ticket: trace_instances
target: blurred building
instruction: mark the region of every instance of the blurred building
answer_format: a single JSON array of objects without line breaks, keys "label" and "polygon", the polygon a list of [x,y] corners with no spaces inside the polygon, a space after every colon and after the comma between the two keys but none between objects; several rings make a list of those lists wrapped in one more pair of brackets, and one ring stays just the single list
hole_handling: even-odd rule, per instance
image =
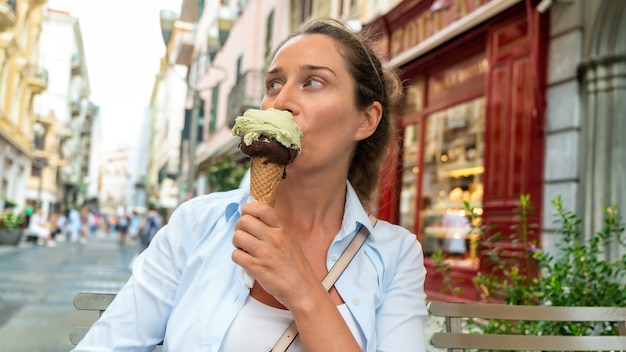
[{"label": "blurred building", "polygon": [[[45,152],[35,152],[35,147],[43,147],[40,137],[36,142],[34,126],[38,119],[33,109],[33,100],[48,87],[47,69],[39,64],[39,42],[41,34],[45,1],[3,0],[0,4],[0,202],[2,206],[6,201],[16,204],[17,210],[23,210],[27,204],[27,190],[31,174],[36,178],[41,178],[41,160],[45,160]],[[32,199],[41,201],[41,191]]]},{"label": "blurred building", "polygon": [[190,43],[194,38],[192,33],[193,27],[191,23],[180,17],[178,13],[168,10],[164,10],[160,12],[163,41],[166,49],[164,55],[161,59],[160,71],[156,76],[151,97],[149,112],[149,119],[146,123],[146,127],[151,131],[148,151],[149,155],[147,169],[143,185],[147,204],[164,208],[174,209],[179,203],[180,192],[184,192],[180,186],[181,163],[182,153],[182,139],[187,138],[183,129],[183,125],[186,114],[185,106],[188,89],[186,78],[191,51],[193,47]]},{"label": "blurred building", "polygon": [[[561,237],[552,221],[552,200],[559,194],[565,206],[583,216],[586,237],[601,229],[602,206],[616,204],[619,209],[626,209],[625,166],[626,158],[626,112],[626,58],[626,0],[416,0],[394,1],[357,0],[349,1],[252,1],[184,0],[178,20],[187,29],[179,41],[169,42],[178,64],[188,67],[185,115],[177,183],[183,199],[209,192],[203,175],[211,161],[225,155],[242,157],[230,132],[235,117],[250,107],[259,107],[263,92],[263,73],[272,49],[290,32],[310,17],[330,16],[350,23],[356,31],[361,27],[376,36],[376,50],[404,79],[404,102],[394,114],[399,134],[390,149],[377,203],[378,217],[401,225],[414,232],[424,248],[429,273],[426,286],[430,299],[451,299],[439,293],[444,278],[437,274],[432,254],[442,250],[451,266],[451,278],[465,288],[463,296],[454,299],[476,300],[479,296],[472,281],[484,262],[484,254],[477,250],[479,237],[468,231],[470,226],[463,201],[473,206],[486,225],[495,225],[503,234],[504,260],[521,255],[527,249],[520,245],[520,235],[510,228],[517,221],[514,212],[522,194],[529,194],[535,208],[529,220],[539,225],[529,238],[553,253]],[[613,259],[625,254],[608,245],[603,255]]]},{"label": "blurred building", "polygon": [[46,200],[56,209],[63,210],[80,205],[88,201],[97,203],[98,189],[98,153],[101,133],[100,108],[90,100],[90,86],[79,20],[66,12],[48,9],[45,14],[40,43],[41,53],[40,62],[48,69],[49,85],[47,91],[39,96],[35,103],[35,110],[39,116],[56,121],[58,133],[50,138],[51,148],[59,154],[59,162],[48,162],[42,172],[50,172],[51,178],[45,188]]},{"label": "blurred building", "polygon": [[127,203],[126,192],[127,185],[130,184],[130,174],[128,169],[129,165],[129,154],[127,148],[121,148],[116,150],[103,152],[101,156],[100,175],[100,183],[101,185],[99,197],[100,201],[100,208],[102,212],[110,214],[115,214],[118,208],[127,208],[129,204]]},{"label": "blurred building", "polygon": [[44,1],[18,1],[0,1],[0,176],[2,180],[0,195],[17,204],[18,209],[23,209],[28,205],[35,207],[41,206],[45,215],[68,206],[82,203],[90,199],[96,202],[98,173],[92,162],[96,156],[100,120],[98,107],[89,101],[90,90],[79,23],[77,19],[64,12],[47,9]]}]

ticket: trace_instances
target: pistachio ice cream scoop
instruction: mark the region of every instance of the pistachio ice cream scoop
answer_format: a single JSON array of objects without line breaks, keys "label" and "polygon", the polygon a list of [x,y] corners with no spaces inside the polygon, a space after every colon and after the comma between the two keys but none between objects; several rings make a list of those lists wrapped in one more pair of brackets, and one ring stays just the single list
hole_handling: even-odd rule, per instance
[{"label": "pistachio ice cream scoop", "polygon": [[276,198],[276,191],[281,180],[286,176],[285,167],[292,162],[301,150],[301,144],[302,132],[295,122],[290,112],[271,108],[266,110],[248,109],[243,115],[236,118],[232,133],[242,138],[239,146],[240,150],[251,158],[250,193],[255,200],[269,204],[273,206]]},{"label": "pistachio ice cream scoop", "polygon": [[233,134],[242,138],[242,145],[248,147],[260,140],[274,139],[279,143],[286,148],[295,150],[296,154],[301,151],[301,144],[302,132],[296,124],[290,112],[271,108],[266,110],[248,109],[243,116],[237,117],[235,124],[232,130]]}]

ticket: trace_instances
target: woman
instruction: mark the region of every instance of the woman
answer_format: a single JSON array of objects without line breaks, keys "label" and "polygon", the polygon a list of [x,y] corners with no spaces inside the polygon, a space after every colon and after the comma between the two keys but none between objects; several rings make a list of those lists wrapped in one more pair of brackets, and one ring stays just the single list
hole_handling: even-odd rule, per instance
[{"label": "woman", "polygon": [[[109,308],[75,351],[112,350],[149,350],[164,338],[164,351],[269,351],[293,318],[300,332],[288,351],[425,351],[423,324],[427,315],[423,285],[426,272],[420,245],[412,234],[400,227],[381,221],[372,228],[365,207],[378,181],[379,169],[392,131],[389,110],[397,99],[400,87],[396,76],[384,70],[370,48],[356,35],[334,21],[313,21],[283,42],[273,54],[266,77],[266,90],[261,109],[273,108],[290,111],[303,133],[302,151],[287,168],[287,177],[281,182],[274,208],[260,203],[247,203],[247,189],[197,197],[181,205],[135,263],[132,277]],[[329,292],[319,283],[362,225],[372,231],[370,236]],[[242,281],[243,268],[255,278],[254,286],[247,290]]]},{"label": "woman", "polygon": [[56,246],[55,242],[52,238],[50,229],[49,229],[47,221],[43,217],[41,208],[37,208],[31,216],[28,227],[28,231],[34,234],[38,237],[37,243],[43,245],[50,247]]}]

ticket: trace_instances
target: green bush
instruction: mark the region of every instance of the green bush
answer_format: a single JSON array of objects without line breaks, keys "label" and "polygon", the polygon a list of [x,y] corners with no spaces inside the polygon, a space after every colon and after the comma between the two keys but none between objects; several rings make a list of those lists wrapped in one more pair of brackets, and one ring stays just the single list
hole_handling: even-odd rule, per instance
[{"label": "green bush", "polygon": [[241,164],[234,161],[232,157],[226,156],[214,160],[208,168],[206,173],[207,177],[207,181],[212,191],[217,192],[222,191],[226,191],[238,188],[241,181],[247,169],[247,165]]},{"label": "green bush", "polygon": [[[544,251],[535,243],[529,240],[536,225],[529,223],[529,214],[533,213],[529,196],[522,195],[517,211],[516,237],[525,248],[524,255],[519,258],[517,263],[506,262],[501,258],[502,250],[497,244],[502,237],[501,232],[487,237],[488,229],[480,228],[482,236],[481,251],[488,254],[483,259],[495,264],[490,266],[491,270],[480,272],[474,279],[474,284],[482,290],[483,300],[492,301],[500,301],[507,304],[568,306],[626,306],[626,254],[616,260],[607,260],[603,254],[607,247],[626,249],[624,228],[615,206],[604,208],[603,229],[586,239],[581,230],[582,219],[573,212],[564,209],[560,195],[553,202],[555,213],[555,223],[559,225],[560,242],[556,245],[559,251],[558,255],[554,256]],[[489,320],[487,321],[470,321],[466,328],[487,333],[512,334],[575,335],[618,335],[617,325],[613,323],[528,322],[524,321],[515,322],[509,321]],[[476,217],[477,212],[465,203],[466,209],[472,217]],[[440,260],[438,272],[446,273],[445,263]],[[473,218],[473,223],[480,222]],[[454,293],[459,291],[449,290]]]},{"label": "green bush", "polygon": [[24,216],[18,213],[14,213],[10,211],[4,211],[0,216],[0,229],[12,229],[21,227],[24,222]]}]

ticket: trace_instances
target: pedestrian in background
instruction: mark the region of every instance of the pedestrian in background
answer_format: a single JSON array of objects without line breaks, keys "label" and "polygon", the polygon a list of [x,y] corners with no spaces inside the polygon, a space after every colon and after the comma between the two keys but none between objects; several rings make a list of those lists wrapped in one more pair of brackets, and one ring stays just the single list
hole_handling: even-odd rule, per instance
[{"label": "pedestrian in background", "polygon": [[52,217],[50,223],[54,224],[54,228],[51,234],[52,238],[56,241],[63,241],[67,240],[66,236],[65,227],[67,222],[67,218],[62,210],[54,213]]},{"label": "pedestrian in background", "polygon": [[116,229],[118,232],[119,238],[118,240],[120,245],[124,245],[128,231],[130,223],[130,218],[125,206],[119,209],[118,208],[117,224]]},{"label": "pedestrian in background", "polygon": [[81,207],[80,214],[81,230],[79,234],[80,234],[80,239],[81,243],[86,243],[87,239],[87,235],[90,231],[90,223],[89,216],[90,212],[89,205],[84,203]]},{"label": "pedestrian in background", "polygon": [[140,227],[140,252],[142,252],[147,248],[154,237],[158,231],[163,225],[163,218],[156,209],[150,208],[143,218]]},{"label": "pedestrian in background", "polygon": [[144,217],[137,211],[133,210],[131,213],[130,223],[129,225],[128,234],[131,241],[135,241],[139,235],[142,221]]},{"label": "pedestrian in background", "polygon": [[99,218],[93,211],[89,211],[88,214],[88,221],[89,235],[91,236],[95,236],[97,231]]},{"label": "pedestrian in background", "polygon": [[68,216],[69,224],[70,242],[74,242],[79,241],[84,244],[84,240],[82,236],[83,229],[82,225],[79,211],[75,208],[71,208]]},{"label": "pedestrian in background", "polygon": [[57,245],[51,236],[51,231],[47,222],[43,216],[41,208],[38,208],[31,214],[28,229],[28,231],[34,234],[38,237],[37,243],[40,245],[45,245],[49,247],[53,247]]}]

